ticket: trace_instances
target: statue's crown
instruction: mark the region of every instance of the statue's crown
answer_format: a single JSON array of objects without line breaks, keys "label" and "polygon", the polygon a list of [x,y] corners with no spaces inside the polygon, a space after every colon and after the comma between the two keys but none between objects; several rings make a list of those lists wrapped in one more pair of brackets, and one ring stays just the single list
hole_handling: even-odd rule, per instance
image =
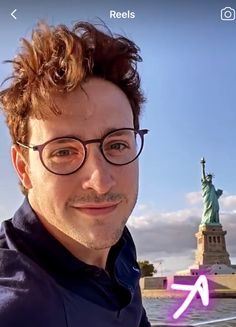
[{"label": "statue's crown", "polygon": [[213,173],[209,173],[205,176],[212,178],[216,177],[215,176]]}]

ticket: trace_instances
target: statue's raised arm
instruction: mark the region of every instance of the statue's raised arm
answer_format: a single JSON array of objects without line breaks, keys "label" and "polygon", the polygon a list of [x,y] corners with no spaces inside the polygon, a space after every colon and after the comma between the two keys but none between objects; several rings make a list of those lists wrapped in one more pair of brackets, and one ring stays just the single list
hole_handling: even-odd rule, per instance
[{"label": "statue's raised arm", "polygon": [[208,225],[216,224],[220,224],[219,219],[219,205],[218,198],[222,195],[223,191],[219,189],[217,191],[212,183],[213,174],[206,174],[205,169],[205,164],[206,162],[204,158],[201,159],[202,169],[202,176],[201,180],[202,184],[202,194],[204,206],[203,211],[202,217],[201,224]]},{"label": "statue's raised arm", "polygon": [[205,168],[205,164],[206,162],[204,156],[201,160],[202,168],[202,179],[205,180],[206,179]]}]

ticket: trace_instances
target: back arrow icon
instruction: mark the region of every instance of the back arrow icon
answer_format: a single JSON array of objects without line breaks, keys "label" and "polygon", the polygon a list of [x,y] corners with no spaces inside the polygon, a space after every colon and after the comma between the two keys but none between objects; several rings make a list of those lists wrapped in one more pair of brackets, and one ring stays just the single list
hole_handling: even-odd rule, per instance
[{"label": "back arrow icon", "polygon": [[17,17],[13,14],[18,10],[16,9],[14,9],[11,14],[11,15],[16,21]]}]

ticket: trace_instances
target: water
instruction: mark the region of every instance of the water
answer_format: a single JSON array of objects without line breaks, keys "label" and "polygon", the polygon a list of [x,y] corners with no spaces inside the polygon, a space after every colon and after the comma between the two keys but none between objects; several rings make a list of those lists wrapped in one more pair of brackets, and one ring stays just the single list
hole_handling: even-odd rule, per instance
[{"label": "water", "polygon": [[175,312],[179,307],[183,303],[184,299],[151,299],[143,298],[143,304],[147,312],[147,314],[151,322],[155,323],[159,322],[163,323],[176,324],[176,326],[183,324],[192,324],[197,326],[197,323],[221,319],[222,320],[225,318],[235,317],[235,319],[229,321],[213,322],[210,324],[206,324],[202,325],[203,327],[207,326],[212,327],[236,327],[236,304],[236,299],[210,299],[209,307],[204,307],[202,304],[201,299],[194,299],[184,314],[180,318],[177,323],[172,317]]}]

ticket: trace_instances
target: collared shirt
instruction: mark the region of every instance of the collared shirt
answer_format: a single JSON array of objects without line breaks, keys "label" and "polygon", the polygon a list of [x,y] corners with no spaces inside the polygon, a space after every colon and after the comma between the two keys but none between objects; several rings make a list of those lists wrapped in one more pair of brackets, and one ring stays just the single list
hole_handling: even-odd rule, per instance
[{"label": "collared shirt", "polygon": [[139,283],[140,273],[136,258],[135,247],[131,236],[126,226],[120,240],[110,249],[107,261],[107,268],[109,275],[104,269],[84,263],[76,258],[46,230],[32,209],[26,197],[23,204],[15,214],[13,218],[3,222],[0,231],[0,327],[7,327],[113,327],[150,327],[142,303]]}]

